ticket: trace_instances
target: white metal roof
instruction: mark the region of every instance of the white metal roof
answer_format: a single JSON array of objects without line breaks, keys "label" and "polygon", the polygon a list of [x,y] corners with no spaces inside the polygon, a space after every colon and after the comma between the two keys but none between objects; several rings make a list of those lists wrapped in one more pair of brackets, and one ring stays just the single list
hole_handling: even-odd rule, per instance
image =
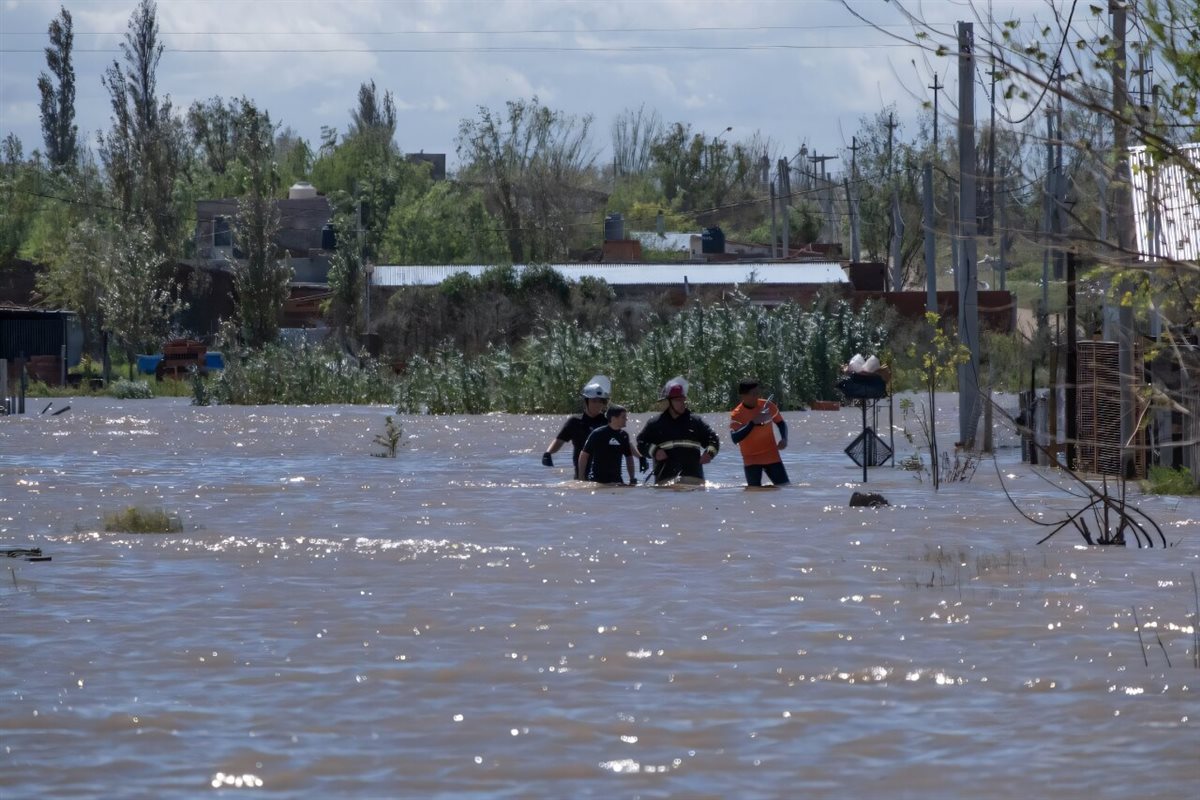
[{"label": "white metal roof", "polygon": [[1180,148],[1191,165],[1191,170],[1180,164],[1166,164],[1155,170],[1153,157],[1146,147],[1130,148],[1136,233],[1140,261],[1167,259],[1182,261],[1200,261],[1200,195],[1196,190],[1200,174],[1200,144],[1191,144]]},{"label": "white metal roof", "polygon": [[[823,285],[849,282],[839,262],[795,262],[769,263],[732,262],[724,263],[552,264],[548,265],[568,280],[577,281],[584,277],[602,278],[612,286],[688,284],[692,285],[757,283],[767,285]],[[492,266],[486,265],[413,265],[409,266],[375,266],[372,272],[372,285],[385,287],[438,285],[452,275],[464,272],[476,277]],[[515,265],[514,269],[519,276],[525,265]]]}]

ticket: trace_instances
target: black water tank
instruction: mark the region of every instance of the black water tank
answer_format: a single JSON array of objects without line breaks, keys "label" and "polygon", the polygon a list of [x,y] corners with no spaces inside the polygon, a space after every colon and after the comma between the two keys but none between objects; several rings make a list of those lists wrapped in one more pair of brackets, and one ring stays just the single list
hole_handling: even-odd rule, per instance
[{"label": "black water tank", "polygon": [[333,223],[327,223],[322,227],[321,238],[321,249],[331,251],[336,249],[336,232]]},{"label": "black water tank", "polygon": [[620,213],[611,213],[606,216],[604,226],[604,237],[605,241],[619,241],[624,239],[624,232],[623,215]]},{"label": "black water tank", "polygon": [[702,230],[702,253],[707,254],[723,254],[725,251],[725,236],[720,227],[709,227]]}]

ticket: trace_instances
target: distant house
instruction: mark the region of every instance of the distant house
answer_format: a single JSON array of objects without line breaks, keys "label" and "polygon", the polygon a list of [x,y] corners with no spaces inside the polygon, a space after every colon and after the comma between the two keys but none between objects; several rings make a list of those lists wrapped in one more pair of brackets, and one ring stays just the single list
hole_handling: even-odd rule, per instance
[{"label": "distant house", "polygon": [[[337,246],[333,225],[333,208],[326,197],[318,194],[311,184],[301,181],[290,188],[288,198],[275,201],[280,216],[274,242],[288,257],[293,273],[289,296],[281,322],[286,326],[302,327],[318,324],[320,301],[328,296],[328,275],[332,256]],[[188,290],[186,298],[190,307],[186,316],[188,327],[201,334],[215,331],[221,316],[227,315],[232,307],[229,302],[216,302],[216,295],[232,292],[230,264],[245,257],[234,235],[238,206],[237,198],[198,201],[195,234],[195,259],[187,266],[209,275],[207,292]],[[185,288],[205,281],[183,281]]]},{"label": "distant house", "polygon": [[70,311],[33,308],[0,302],[0,359],[6,362],[9,380],[15,382],[18,378],[17,366],[20,359],[24,359],[26,368],[31,377],[53,385],[64,382],[67,368],[79,364],[82,353],[82,331],[76,314]]},{"label": "distant house", "polygon": [[[296,183],[289,192],[289,198],[276,201],[279,214],[279,224],[274,240],[275,244],[289,255],[297,283],[326,283],[330,258],[336,245],[332,225],[333,209],[327,198],[321,195],[308,183]],[[238,209],[238,199],[201,200],[197,204],[197,222],[195,232],[195,258],[211,265],[220,265],[244,257],[233,235]]]},{"label": "distant house", "polygon": [[430,171],[431,178],[435,181],[442,181],[446,179],[446,155],[443,153],[429,153],[420,152],[406,154],[406,160],[412,163],[426,163],[430,165]]}]

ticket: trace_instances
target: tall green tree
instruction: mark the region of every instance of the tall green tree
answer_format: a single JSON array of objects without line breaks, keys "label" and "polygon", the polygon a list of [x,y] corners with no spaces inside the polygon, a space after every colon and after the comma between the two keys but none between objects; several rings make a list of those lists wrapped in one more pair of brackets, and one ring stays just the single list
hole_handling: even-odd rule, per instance
[{"label": "tall green tree", "polygon": [[666,200],[679,210],[690,212],[702,212],[746,199],[750,195],[747,179],[754,170],[750,153],[740,144],[729,144],[718,136],[711,139],[700,133],[693,133],[689,124],[677,122],[663,130],[650,147],[650,155],[653,161],[652,172],[657,179]]},{"label": "tall green tree", "polygon": [[104,301],[117,260],[117,232],[110,226],[88,219],[70,227],[66,240],[65,252],[53,261],[38,279],[38,290],[48,304],[76,311],[83,332],[85,353],[97,353],[104,325]]},{"label": "tall green tree", "polygon": [[381,246],[381,260],[393,264],[490,264],[503,262],[508,255],[503,238],[497,230],[493,218],[488,214],[480,192],[465,186],[445,181],[435,182],[427,180],[419,192],[407,196],[393,208]]},{"label": "tall green tree", "polygon": [[394,140],[396,128],[396,112],[391,92],[380,94],[373,81],[360,86],[357,108],[351,110],[352,122],[345,136],[339,140],[336,131],[325,129],[317,158],[312,167],[312,183],[329,197],[339,214],[361,220],[363,257],[370,262],[378,259],[380,242],[390,214],[398,199],[420,177],[419,166],[407,163]]},{"label": "tall green tree", "polygon": [[245,192],[239,200],[234,235],[246,256],[233,263],[234,279],[245,342],[255,349],[274,341],[278,334],[280,314],[287,297],[292,271],[285,254],[279,252],[274,240],[280,223],[276,196],[279,186],[274,157],[275,128],[266,112],[260,112],[250,100],[242,98],[234,124],[239,153],[238,158],[245,170]]},{"label": "tall green tree", "polygon": [[59,16],[52,20],[48,29],[50,44],[45,50],[47,66],[51,74],[40,73],[37,84],[41,97],[41,123],[46,151],[46,158],[52,167],[61,168],[73,165],[77,154],[77,127],[75,123],[75,75],[71,60],[73,44],[73,24],[70,12],[61,6]]},{"label": "tall green tree", "polygon": [[503,114],[480,106],[477,118],[461,120],[456,144],[463,167],[461,179],[483,190],[487,203],[501,218],[512,261],[546,261],[565,256],[567,247],[603,208],[603,198],[593,192],[595,154],[588,137],[593,119],[590,115],[579,118],[543,106],[536,97],[509,101]]},{"label": "tall green tree", "polygon": [[0,265],[4,265],[16,257],[21,250],[40,207],[42,169],[34,160],[25,160],[22,142],[15,134],[9,133],[0,145],[0,200],[3,204],[4,213],[0,214]]},{"label": "tall green tree", "polygon": [[114,60],[101,78],[109,93],[112,112],[112,128],[99,136],[99,151],[117,203],[132,218],[146,221],[152,233],[154,245],[159,251],[174,256],[180,249],[184,211],[176,201],[176,183],[185,162],[186,138],[182,121],[175,117],[169,97],[159,100],[157,93],[157,69],[163,50],[159,35],[155,0],[141,0],[132,15],[121,47],[124,63]]},{"label": "tall green tree", "polygon": [[153,246],[153,234],[147,229],[134,226],[124,229],[113,251],[111,264],[105,271],[105,284],[99,310],[103,315],[105,328],[114,336],[130,362],[130,375],[132,379],[135,356],[138,352],[155,352],[170,332],[172,318],[182,310],[177,284],[170,278],[164,278],[164,255]]}]

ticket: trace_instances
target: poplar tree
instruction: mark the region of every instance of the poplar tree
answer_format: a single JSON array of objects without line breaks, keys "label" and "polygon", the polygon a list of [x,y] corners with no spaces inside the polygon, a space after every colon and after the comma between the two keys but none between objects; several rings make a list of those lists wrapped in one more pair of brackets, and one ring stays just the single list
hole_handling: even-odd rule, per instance
[{"label": "poplar tree", "polygon": [[41,97],[41,121],[47,159],[53,167],[66,167],[73,164],[77,155],[77,127],[74,122],[75,114],[75,76],[71,59],[73,43],[73,26],[71,14],[63,6],[58,17],[51,21],[48,30],[50,45],[45,50],[47,66],[51,74],[40,73],[37,84]]}]

